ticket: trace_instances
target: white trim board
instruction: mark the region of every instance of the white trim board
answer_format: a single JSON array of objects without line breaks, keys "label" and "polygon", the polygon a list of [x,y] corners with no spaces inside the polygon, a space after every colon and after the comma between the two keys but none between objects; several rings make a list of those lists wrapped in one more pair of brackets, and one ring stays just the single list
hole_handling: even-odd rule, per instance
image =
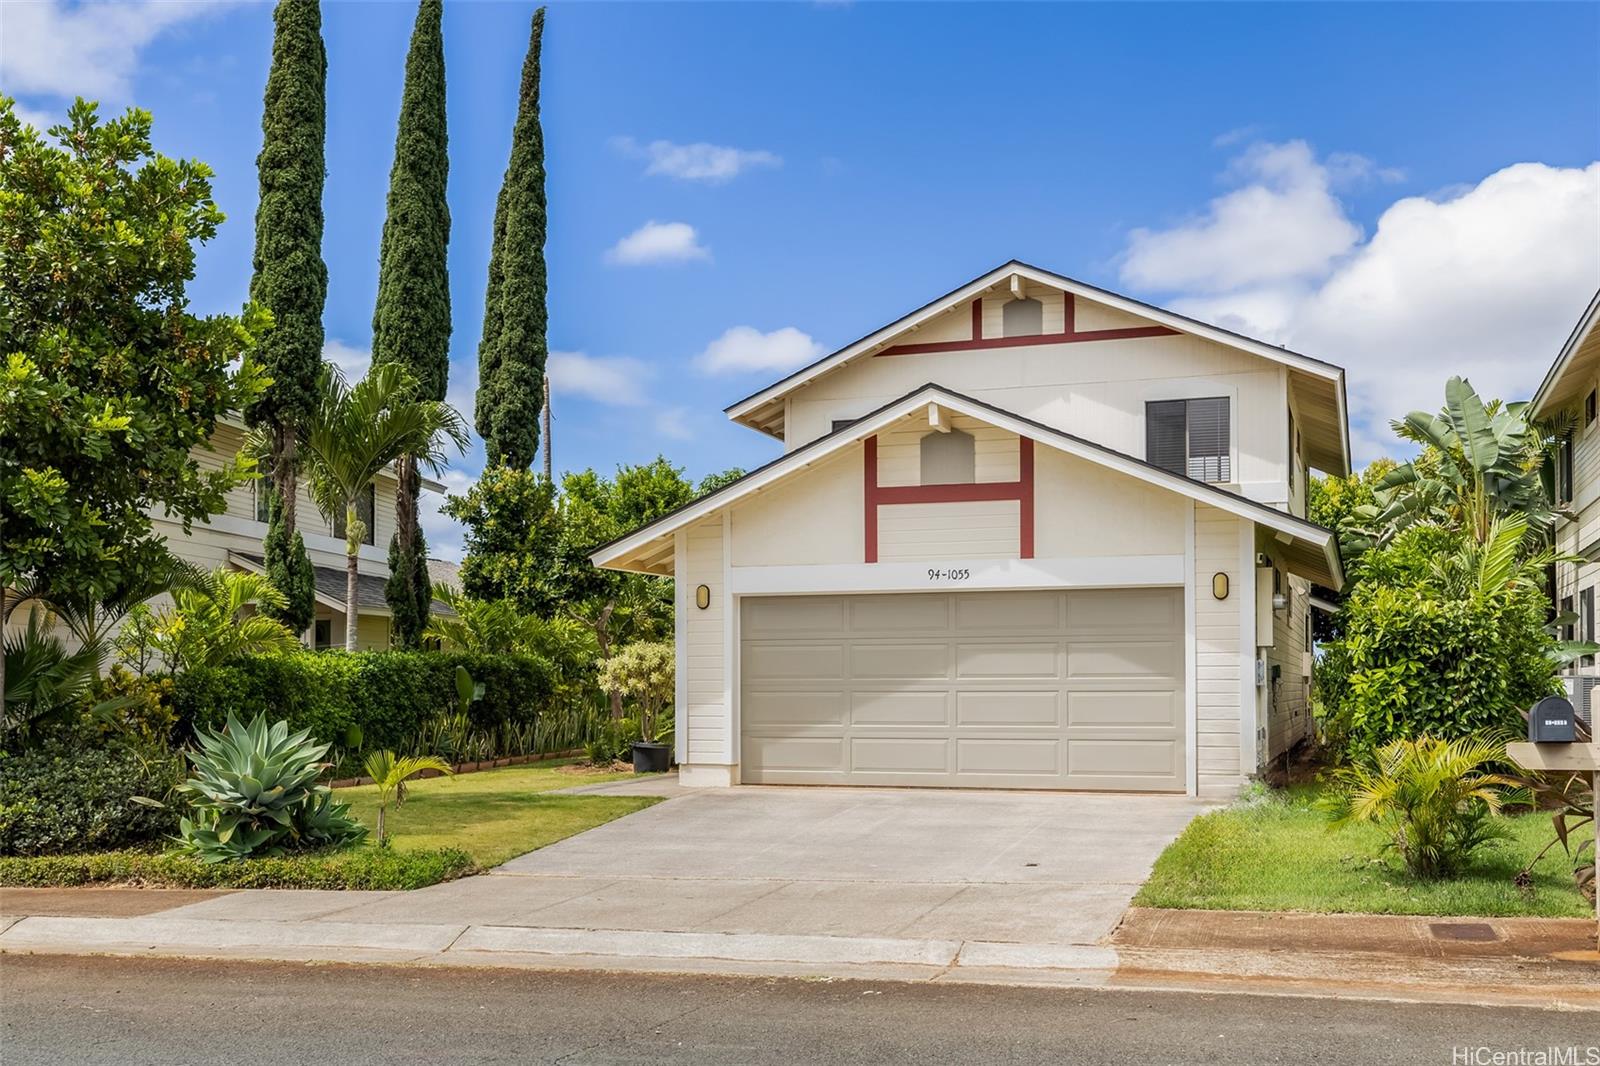
[{"label": "white trim board", "polygon": [[[1340,367],[1222,329],[1018,261],[1012,260],[938,299],[725,409],[729,418],[737,421],[764,405],[898,336],[917,324],[953,310],[1015,275],[1037,284],[1073,294],[1183,333],[1194,335],[1341,384],[1344,372]],[[1348,437],[1346,432],[1345,450],[1348,455]]]},{"label": "white trim board", "polygon": [[[973,590],[1174,586],[1184,584],[1185,555],[1168,555],[1026,559],[982,559],[846,564],[730,567],[728,573],[729,588],[735,595],[844,594],[883,592],[944,592]],[[951,578],[951,572],[968,576]]]},{"label": "white trim board", "polygon": [[934,402],[950,410],[1158,486],[1321,548],[1338,587],[1343,580],[1334,533],[1310,522],[1196,480],[1155,467],[1143,461],[930,383],[883,407],[838,432],[812,442],[760,468],[740,480],[591,553],[592,563],[603,568],[628,556],[632,552],[777,481],[822,460]]}]

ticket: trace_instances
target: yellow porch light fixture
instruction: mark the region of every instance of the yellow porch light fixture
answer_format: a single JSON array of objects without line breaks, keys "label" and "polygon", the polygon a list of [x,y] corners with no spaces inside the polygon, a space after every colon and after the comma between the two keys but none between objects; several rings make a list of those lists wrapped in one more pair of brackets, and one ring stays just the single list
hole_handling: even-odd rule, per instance
[{"label": "yellow porch light fixture", "polygon": [[1215,599],[1219,600],[1226,600],[1229,594],[1229,578],[1227,572],[1216,572],[1212,580],[1212,592]]},{"label": "yellow porch light fixture", "polygon": [[695,601],[698,608],[703,610],[709,608],[711,596],[709,586],[704,584],[697,586],[695,593]]}]

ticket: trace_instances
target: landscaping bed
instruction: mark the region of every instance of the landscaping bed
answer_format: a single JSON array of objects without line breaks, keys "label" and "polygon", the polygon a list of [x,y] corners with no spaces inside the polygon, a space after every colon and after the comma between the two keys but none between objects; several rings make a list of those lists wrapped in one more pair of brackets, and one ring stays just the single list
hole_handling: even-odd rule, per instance
[{"label": "landscaping bed", "polygon": [[[551,790],[631,776],[611,771],[586,772],[574,765],[546,763],[483,771],[466,778],[436,778],[409,782],[406,803],[390,810],[391,845],[381,849],[370,843],[351,848],[211,864],[180,854],[132,849],[94,853],[0,858],[0,886],[33,887],[114,884],[198,888],[414,889],[466,876],[660,802],[656,797],[548,794]],[[369,826],[376,820],[376,790],[368,785],[339,790],[339,800],[350,803],[353,814]]]},{"label": "landscaping bed", "polygon": [[[1447,880],[1425,881],[1408,875],[1395,857],[1383,852],[1384,833],[1370,824],[1331,829],[1327,815],[1314,807],[1320,792],[1317,786],[1300,786],[1251,798],[1196,819],[1156,862],[1151,876],[1135,898],[1135,905],[1158,908],[1504,917],[1592,917],[1594,907],[1579,894],[1571,875],[1572,860],[1556,845],[1535,867],[1525,888],[1516,885],[1514,878],[1554,836],[1549,816],[1540,813],[1505,819],[1511,837],[1481,851],[1463,872]],[[1592,836],[1586,828],[1573,842]]]}]

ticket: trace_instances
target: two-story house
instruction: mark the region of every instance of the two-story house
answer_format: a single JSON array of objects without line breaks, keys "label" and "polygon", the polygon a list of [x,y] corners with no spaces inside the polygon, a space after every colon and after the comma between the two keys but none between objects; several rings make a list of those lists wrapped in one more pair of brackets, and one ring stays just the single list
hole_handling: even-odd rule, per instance
[{"label": "two-story house", "polygon": [[[1555,497],[1575,517],[1557,519],[1556,548],[1564,554],[1579,556],[1582,562],[1557,564],[1554,595],[1559,613],[1576,615],[1577,622],[1566,627],[1566,638],[1596,640],[1596,586],[1600,584],[1600,536],[1600,413],[1597,409],[1597,392],[1600,388],[1600,293],[1596,293],[1530,402],[1531,418],[1564,423],[1570,428],[1560,441],[1555,459],[1553,485]],[[1600,669],[1591,658],[1579,660],[1568,669],[1568,685],[1580,714],[1592,721],[1592,690],[1600,685]]]},{"label": "two-story house", "polygon": [[[208,571],[220,567],[264,573],[263,555],[267,524],[266,481],[257,480],[236,487],[227,494],[225,511],[194,523],[186,534],[181,522],[156,511],[153,516],[153,530],[164,537],[173,554]],[[396,478],[388,468],[376,480],[357,508],[367,532],[358,554],[358,649],[377,650],[390,646],[390,616],[385,590],[389,575],[388,546],[395,529]],[[312,500],[305,479],[299,485],[296,522],[315,572],[316,613],[312,627],[301,637],[308,646],[320,648],[343,648],[347,607],[346,552],[343,518],[331,521],[321,514]],[[192,458],[203,467],[217,469],[243,446],[246,432],[242,422],[231,417],[218,423],[208,446],[192,449]],[[430,572],[436,581],[454,582],[454,565],[430,559]],[[27,623],[25,605],[9,619],[8,632],[18,631]],[[444,492],[444,485],[425,477],[420,481],[426,491]],[[434,611],[448,610],[435,600]]]},{"label": "two-story house", "polygon": [[1346,474],[1350,464],[1342,369],[1015,261],[997,268],[727,408],[729,418],[783,442],[781,458],[594,553],[596,565],[676,577],[678,673],[676,751],[685,784],[795,783],[1163,791],[1222,797],[1310,733],[1309,584],[1339,588],[1344,580],[1334,535],[1304,518],[1307,469]]}]

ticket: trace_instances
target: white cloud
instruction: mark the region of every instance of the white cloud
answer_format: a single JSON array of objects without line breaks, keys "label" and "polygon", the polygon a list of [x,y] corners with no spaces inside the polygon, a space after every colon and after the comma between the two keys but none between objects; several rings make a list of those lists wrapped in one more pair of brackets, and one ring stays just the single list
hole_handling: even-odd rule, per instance
[{"label": "white cloud", "polygon": [[0,34],[6,40],[0,64],[0,81],[9,93],[42,93],[65,97],[126,98],[143,48],[171,26],[216,12],[226,3],[170,0],[142,2],[95,2],[75,4],[46,0],[42,2],[6,3],[0,10]]},{"label": "white cloud", "polygon": [[694,435],[689,423],[689,410],[683,407],[673,407],[659,411],[655,419],[655,429],[662,435],[675,440],[691,440]]},{"label": "white cloud", "polygon": [[771,151],[742,149],[703,142],[681,144],[659,139],[642,145],[630,136],[613,138],[613,146],[623,154],[647,160],[645,174],[666,176],[682,180],[720,184],[731,180],[744,171],[752,168],[781,166],[783,160]]},{"label": "white cloud", "polygon": [[765,333],[749,326],[734,326],[711,343],[695,359],[696,368],[706,374],[728,374],[755,371],[786,371],[810,362],[824,354],[824,347],[807,334],[794,327],[785,327]]},{"label": "white cloud", "polygon": [[364,377],[371,363],[371,349],[355,347],[337,339],[327,339],[323,345],[322,360],[339,368],[346,378],[352,381]]},{"label": "white cloud", "polygon": [[550,352],[545,368],[550,378],[552,391],[559,399],[563,394],[580,396],[603,404],[619,406],[639,406],[645,403],[642,386],[651,375],[650,367],[639,360],[624,356],[596,357],[580,352]]},{"label": "white cloud", "polygon": [[677,222],[662,223],[651,220],[622,239],[608,251],[606,257],[609,262],[622,265],[638,265],[710,259],[710,250],[700,244],[696,230],[687,223]]},{"label": "white cloud", "polygon": [[[1484,395],[1527,399],[1600,283],[1600,166],[1599,162],[1581,169],[1522,162],[1497,171],[1474,185],[1452,187],[1447,193],[1403,198],[1383,210],[1371,239],[1355,242],[1313,271],[1290,258],[1277,260],[1277,271],[1243,271],[1219,259],[1208,276],[1190,259],[1167,275],[1184,280],[1177,298],[1164,301],[1175,310],[1342,365],[1348,372],[1354,449],[1358,463],[1400,448],[1388,430],[1388,421],[1414,409],[1434,410],[1442,404],[1444,380],[1455,373],[1467,376]],[[1234,248],[1246,249],[1298,231],[1281,217],[1265,214],[1254,219],[1254,232],[1240,232]],[[1309,213],[1325,220],[1332,196]]]},{"label": "white cloud", "polygon": [[1349,219],[1331,190],[1335,174],[1316,160],[1305,141],[1277,145],[1254,144],[1231,165],[1229,176],[1247,183],[1211,201],[1203,215],[1164,230],[1134,229],[1121,264],[1121,276],[1132,285],[1149,289],[1217,292],[1264,282],[1281,282],[1318,276],[1362,238],[1361,228]]}]

